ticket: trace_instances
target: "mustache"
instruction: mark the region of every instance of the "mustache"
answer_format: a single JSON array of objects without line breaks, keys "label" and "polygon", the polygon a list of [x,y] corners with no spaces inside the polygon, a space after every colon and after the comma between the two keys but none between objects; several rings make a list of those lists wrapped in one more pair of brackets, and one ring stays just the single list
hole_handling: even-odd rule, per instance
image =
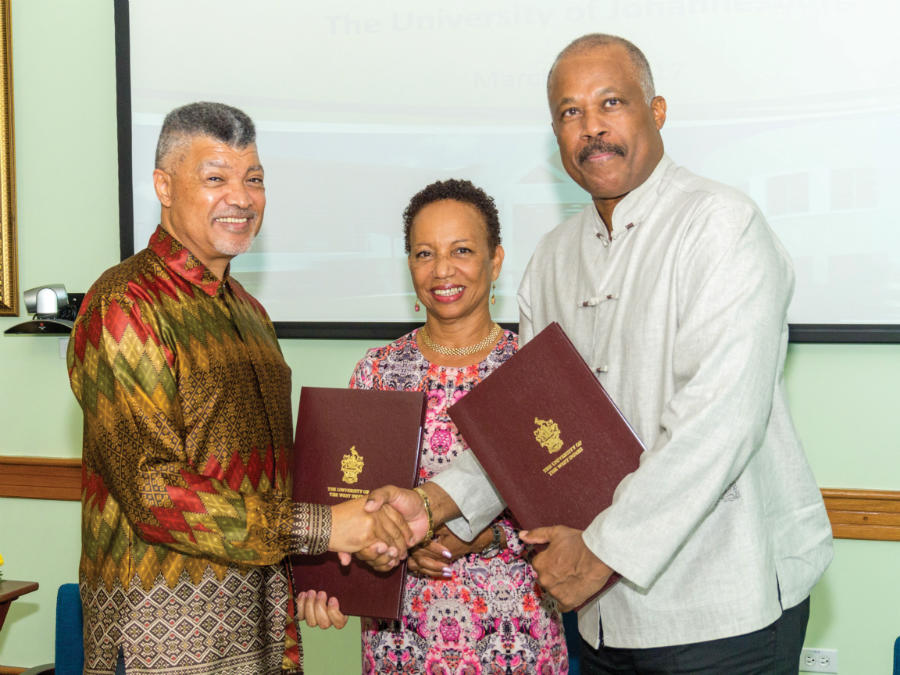
[{"label": "mustache", "polygon": [[602,139],[596,139],[582,149],[579,153],[577,158],[579,163],[584,163],[592,154],[600,152],[602,153],[611,152],[625,157],[625,150],[623,147],[607,142]]}]

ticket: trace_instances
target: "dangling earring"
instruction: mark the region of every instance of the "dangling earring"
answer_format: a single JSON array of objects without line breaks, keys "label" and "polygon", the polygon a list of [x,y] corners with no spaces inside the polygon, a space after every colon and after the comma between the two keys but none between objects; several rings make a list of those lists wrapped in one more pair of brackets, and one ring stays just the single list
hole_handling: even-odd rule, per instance
[{"label": "dangling earring", "polygon": [[420,307],[418,300],[417,298],[414,306],[414,310],[415,312],[419,312],[421,308]]},{"label": "dangling earring", "polygon": [[491,292],[490,303],[491,305],[495,305],[496,299],[494,291],[494,285],[492,282]]}]

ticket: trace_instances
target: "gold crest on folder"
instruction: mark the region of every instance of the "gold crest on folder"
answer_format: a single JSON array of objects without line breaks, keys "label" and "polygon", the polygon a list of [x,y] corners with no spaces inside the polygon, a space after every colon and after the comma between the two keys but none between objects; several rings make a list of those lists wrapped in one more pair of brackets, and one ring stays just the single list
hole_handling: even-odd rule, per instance
[{"label": "gold crest on folder", "polygon": [[534,431],[534,436],[537,442],[551,454],[559,451],[563,446],[563,441],[560,437],[560,432],[559,427],[552,419],[542,420],[538,418],[534,418],[534,423],[538,426]]},{"label": "gold crest on folder", "polygon": [[343,475],[342,479],[345,483],[352,484],[357,482],[359,474],[363,471],[364,465],[364,458],[355,450],[355,446],[351,446],[349,454],[342,455],[341,468]]}]

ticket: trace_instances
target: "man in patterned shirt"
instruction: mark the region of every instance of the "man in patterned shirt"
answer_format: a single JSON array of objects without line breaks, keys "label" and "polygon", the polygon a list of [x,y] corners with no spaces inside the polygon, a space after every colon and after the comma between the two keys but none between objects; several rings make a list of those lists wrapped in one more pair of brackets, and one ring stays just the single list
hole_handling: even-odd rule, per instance
[{"label": "man in patterned shirt", "polygon": [[[84,412],[82,507],[82,552],[79,577],[84,614],[85,673],[166,673],[170,674],[303,672],[292,590],[284,559],[287,554],[316,554],[327,550],[352,552],[368,545],[404,547],[408,530],[396,512],[364,513],[361,499],[333,507],[291,502],[290,468],[292,441],[290,373],[265,310],[229,273],[230,258],[248,250],[260,227],[265,205],[265,190],[252,121],[240,110],[218,103],[195,103],[176,109],[165,118],[157,149],[154,186],[161,205],[161,221],[147,248],[105,272],[87,293],[69,345],[68,366],[72,388]],[[331,610],[320,599],[318,611]]]}]

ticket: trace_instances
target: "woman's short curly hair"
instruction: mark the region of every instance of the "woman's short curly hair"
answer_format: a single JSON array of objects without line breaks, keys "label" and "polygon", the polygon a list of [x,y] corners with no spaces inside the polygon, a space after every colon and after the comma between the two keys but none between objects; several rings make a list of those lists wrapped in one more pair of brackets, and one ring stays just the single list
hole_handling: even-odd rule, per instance
[{"label": "woman's short curly hair", "polygon": [[501,242],[499,216],[494,199],[468,180],[460,179],[448,179],[443,181],[437,181],[428,185],[412,197],[403,214],[404,227],[405,247],[407,254],[411,252],[410,237],[411,227],[414,219],[425,206],[438,201],[449,199],[473,205],[481,214],[487,227],[489,250],[492,255]]}]

